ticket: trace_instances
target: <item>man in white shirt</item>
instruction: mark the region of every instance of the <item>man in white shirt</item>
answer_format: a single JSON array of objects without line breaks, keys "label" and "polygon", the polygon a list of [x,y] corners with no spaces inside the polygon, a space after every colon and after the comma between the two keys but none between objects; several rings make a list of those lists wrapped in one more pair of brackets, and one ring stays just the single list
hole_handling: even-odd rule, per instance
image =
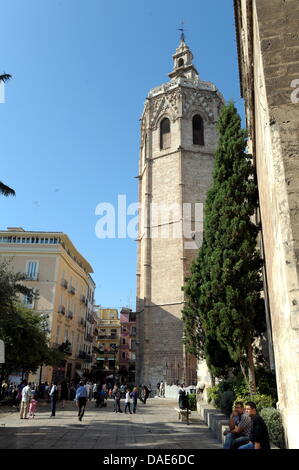
[{"label": "man in white shirt", "polygon": [[85,387],[87,391],[87,399],[90,400],[90,394],[91,386],[89,382],[88,381],[85,385]]},{"label": "man in white shirt", "polygon": [[29,406],[30,400],[32,396],[31,390],[30,385],[31,387],[31,383],[29,382],[28,386],[26,380],[25,382],[25,387],[23,387],[22,392],[21,404],[20,411],[20,419],[28,419],[27,416],[29,410]]}]

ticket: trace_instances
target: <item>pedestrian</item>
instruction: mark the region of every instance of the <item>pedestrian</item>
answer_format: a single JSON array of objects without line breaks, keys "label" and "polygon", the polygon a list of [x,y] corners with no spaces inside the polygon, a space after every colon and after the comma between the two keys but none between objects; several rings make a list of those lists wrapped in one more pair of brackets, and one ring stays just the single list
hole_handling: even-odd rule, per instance
[{"label": "pedestrian", "polygon": [[136,385],[133,389],[133,392],[131,393],[131,397],[133,401],[133,412],[135,415],[137,407],[138,393],[138,388]]},{"label": "pedestrian", "polygon": [[161,381],[160,386],[160,394],[159,396],[164,398],[165,396],[165,386],[163,381]]},{"label": "pedestrian", "polygon": [[160,397],[160,382],[158,382],[156,388],[157,388],[156,395],[156,396]]},{"label": "pedestrian", "polygon": [[93,399],[96,400],[97,398],[97,383],[94,383],[93,388]]},{"label": "pedestrian", "polygon": [[7,397],[8,385],[5,380],[2,385],[2,399],[5,399]]},{"label": "pedestrian", "polygon": [[29,411],[29,418],[33,418],[35,417],[35,413],[37,406],[37,401],[36,396],[37,398],[37,394],[33,389],[32,394],[32,399],[30,400]]},{"label": "pedestrian", "polygon": [[131,401],[130,390],[128,387],[126,391],[125,402],[125,414],[127,414],[127,409],[128,409],[130,414],[132,414],[131,409]]},{"label": "pedestrian", "polygon": [[23,389],[25,385],[25,381],[23,379],[17,387],[18,392],[16,398],[16,403],[17,411],[21,410],[20,409],[22,397],[22,389]]},{"label": "pedestrian", "polygon": [[20,418],[21,419],[28,419],[27,415],[29,410],[29,407],[30,399],[32,395],[31,389],[30,387],[31,383],[29,382],[28,386],[27,383],[27,381],[24,381],[24,386],[22,389],[21,395],[22,395],[21,399]]},{"label": "pedestrian", "polygon": [[119,389],[117,388],[115,389],[114,390],[114,412],[118,412],[122,413],[124,411],[122,411],[120,406],[121,394]]},{"label": "pedestrian", "polygon": [[87,391],[87,399],[90,400],[91,385],[88,381],[85,386],[85,387]]},{"label": "pedestrian", "polygon": [[60,399],[62,402],[62,407],[64,410],[65,403],[66,399],[67,401],[69,397],[69,392],[67,383],[64,379],[61,384],[61,390]]},{"label": "pedestrian", "polygon": [[83,421],[82,420],[84,413],[88,395],[88,393],[83,381],[79,381],[79,386],[77,389],[75,399],[78,409],[78,417],[79,421]]},{"label": "pedestrian", "polygon": [[142,400],[143,404],[146,404],[146,402],[149,396],[150,392],[150,391],[147,386],[143,385],[142,392]]},{"label": "pedestrian", "polygon": [[58,398],[58,391],[57,382],[55,381],[52,386],[50,391],[49,396],[51,400],[51,416],[49,417],[55,417],[57,400]]},{"label": "pedestrian", "polygon": [[182,383],[179,389],[179,408],[182,409],[186,409],[187,407],[186,397],[187,397],[185,389],[185,385],[183,384]]},{"label": "pedestrian", "polygon": [[45,382],[44,391],[44,395],[47,402],[48,404],[50,400],[49,391],[50,393],[50,388],[47,381]]}]

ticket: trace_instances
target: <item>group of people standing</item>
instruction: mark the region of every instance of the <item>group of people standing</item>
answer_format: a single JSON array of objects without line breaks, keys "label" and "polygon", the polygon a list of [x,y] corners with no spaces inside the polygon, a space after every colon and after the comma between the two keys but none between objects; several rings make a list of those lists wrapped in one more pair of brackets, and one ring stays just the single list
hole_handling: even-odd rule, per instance
[{"label": "group of people standing", "polygon": [[51,417],[55,417],[56,413],[57,402],[60,400],[63,409],[67,400],[74,400],[78,408],[78,419],[82,421],[87,401],[95,399],[95,407],[102,407],[107,406],[107,399],[110,398],[114,400],[114,407],[113,411],[122,413],[121,404],[121,399],[125,397],[125,413],[136,413],[138,399],[145,405],[150,393],[149,387],[143,385],[138,388],[137,386],[131,387],[127,384],[118,385],[113,386],[109,383],[96,383],[92,385],[90,382],[86,382],[80,381],[77,387],[73,384],[68,384],[64,379],[59,386],[56,380],[49,387],[47,383],[41,385],[39,388],[33,383],[23,380],[16,388],[17,408],[20,412],[20,419],[34,418],[38,397],[51,403]]}]

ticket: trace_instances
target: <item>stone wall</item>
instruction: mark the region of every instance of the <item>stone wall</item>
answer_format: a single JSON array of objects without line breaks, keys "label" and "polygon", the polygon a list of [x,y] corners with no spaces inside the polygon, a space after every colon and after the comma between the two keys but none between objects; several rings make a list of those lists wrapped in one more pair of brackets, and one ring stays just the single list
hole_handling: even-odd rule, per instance
[{"label": "stone wall", "polygon": [[241,87],[245,99],[247,123],[250,133],[249,150],[255,155],[259,192],[260,208],[272,331],[279,401],[278,405],[283,415],[289,448],[299,448],[299,439],[298,435],[299,419],[298,403],[299,397],[299,292],[298,269],[299,237],[299,104],[293,103],[291,99],[292,92],[291,83],[295,77],[299,79],[299,44],[298,35],[299,13],[299,2],[295,0],[272,0],[270,9],[268,0],[256,0],[252,2],[241,0],[235,2],[237,17],[237,34],[240,55]]}]

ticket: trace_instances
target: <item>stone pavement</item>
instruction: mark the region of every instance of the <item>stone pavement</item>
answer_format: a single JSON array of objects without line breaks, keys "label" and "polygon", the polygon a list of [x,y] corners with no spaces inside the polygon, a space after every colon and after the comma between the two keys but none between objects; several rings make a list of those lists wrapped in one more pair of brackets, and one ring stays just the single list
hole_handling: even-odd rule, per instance
[{"label": "stone pavement", "polygon": [[[146,406],[139,401],[136,414],[113,413],[113,400],[108,400],[107,408],[97,409],[94,401],[88,403],[82,422],[78,421],[76,404],[68,401],[64,410],[59,402],[55,418],[50,418],[50,404],[38,404],[37,412],[34,419],[20,420],[18,412],[3,407],[0,411],[0,449],[158,449],[219,449],[220,445],[214,435],[200,418],[197,412],[192,412],[189,426],[177,420],[177,414],[173,408],[178,404],[173,400],[153,398],[147,401]],[[121,408],[124,409],[123,399]]]}]

